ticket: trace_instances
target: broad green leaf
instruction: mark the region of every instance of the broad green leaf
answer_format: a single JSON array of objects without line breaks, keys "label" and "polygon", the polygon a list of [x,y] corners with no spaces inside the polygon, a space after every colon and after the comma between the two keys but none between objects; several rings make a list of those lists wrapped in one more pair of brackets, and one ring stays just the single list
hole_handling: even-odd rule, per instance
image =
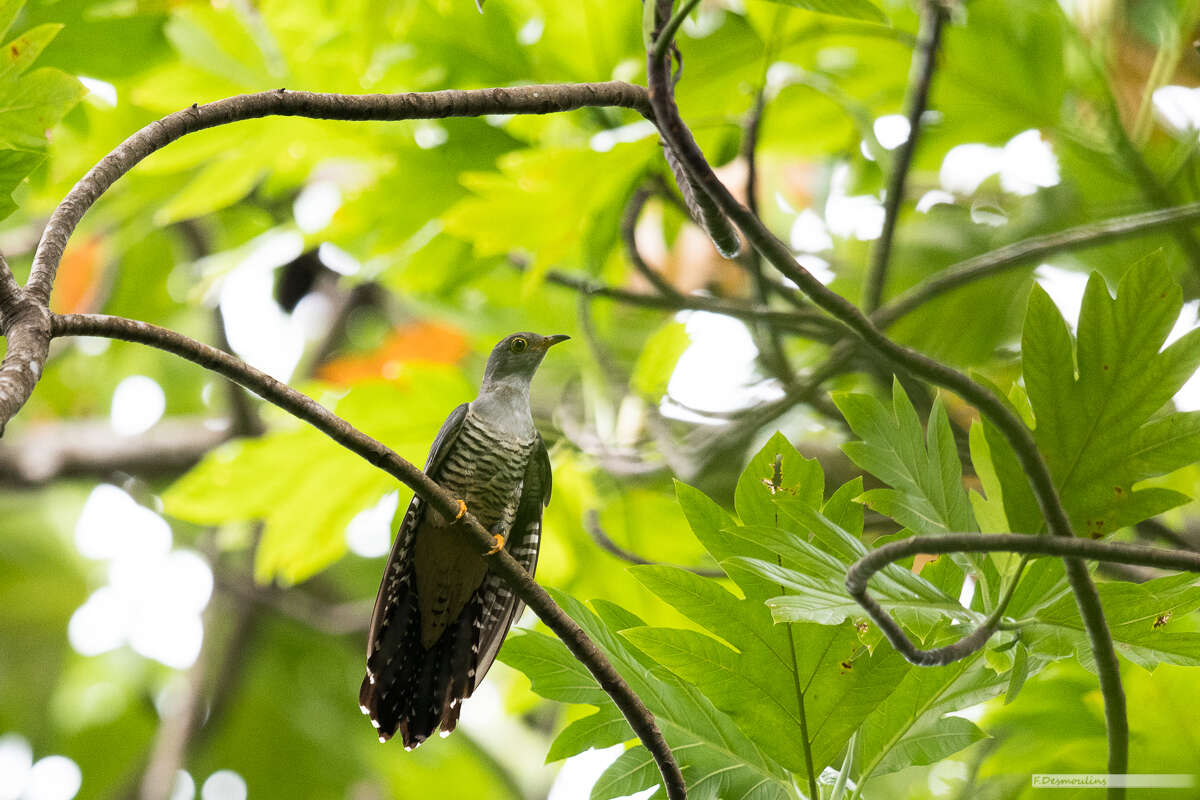
[{"label": "broad green leaf", "polygon": [[[996,696],[1004,688],[1005,680],[986,665],[978,652],[946,666],[913,668],[898,679],[892,690],[863,721],[858,740],[861,774],[866,777],[905,767],[904,759],[918,754],[892,758],[896,747],[904,747],[905,738],[923,731],[936,730],[939,721],[947,712],[959,710]],[[947,744],[960,743],[956,750],[971,742],[951,739]],[[954,631],[953,638],[961,637],[961,631]]]},{"label": "broad green leaf", "polygon": [[51,24],[44,24],[31,29],[5,45],[3,58],[0,62],[0,82],[9,81],[24,73],[62,29],[63,25]]},{"label": "broad green leaf", "polygon": [[0,4],[0,35],[7,33],[16,17],[21,11],[25,4],[25,0],[3,0]]},{"label": "broad green leaf", "polygon": [[[775,501],[776,497],[793,497],[806,507],[819,507],[823,499],[824,479],[819,462],[803,457],[781,433],[776,432],[750,461],[739,478],[735,492],[735,508],[743,524],[752,525],[777,525],[779,513]],[[774,485],[777,475],[779,479],[778,486]]]},{"label": "broad green leaf", "polygon": [[1045,457],[1063,502],[1079,534],[1099,537],[1188,501],[1186,496],[1165,489],[1134,489],[1134,484],[1193,463],[1200,452],[1200,413],[1173,413],[1151,419],[1200,366],[1200,331],[1193,331],[1164,349],[1163,345],[1181,309],[1181,293],[1159,256],[1150,256],[1133,266],[1120,281],[1115,299],[1109,295],[1102,277],[1092,274],[1082,302],[1077,343],[1048,295],[1037,286],[1031,294],[1023,338],[1023,363],[1025,383],[1036,419],[1035,438]]},{"label": "broad green leaf", "polygon": [[[1161,663],[1200,667],[1200,633],[1176,630],[1172,622],[1200,608],[1200,589],[1191,573],[1155,579],[1142,584],[1106,582],[1097,586],[1112,637],[1118,653],[1146,669],[1152,669]],[[1049,656],[1066,657],[1073,655],[1090,671],[1096,669],[1073,595],[1064,595],[1055,603],[1038,611],[1030,624],[1022,628],[1022,640],[1026,641],[1032,652],[1039,651]]]},{"label": "broad green leaf", "polygon": [[1029,668],[1028,650],[1023,643],[1018,642],[1014,650],[1014,662],[1010,672],[1010,678],[1004,701],[1005,706],[1016,699],[1028,676]]},{"label": "broad green leaf", "polygon": [[[531,681],[533,691],[544,697],[561,702],[600,706],[602,714],[616,709],[583,664],[574,657],[560,640],[550,636],[518,629],[505,640],[500,658],[503,662],[525,674]],[[622,718],[627,733],[632,733]]]},{"label": "broad green leaf", "polygon": [[877,22],[887,22],[887,17],[879,7],[867,0],[772,0],[772,2],[825,14],[860,19]]},{"label": "broad green leaf", "polygon": [[[630,740],[633,735],[628,723],[615,706],[607,705],[601,707],[596,713],[577,719],[561,731],[552,744],[544,760],[549,763],[571,757],[592,748],[601,748],[618,744]],[[522,666],[521,671],[531,674],[530,670],[537,671],[536,667],[530,666],[528,670]],[[514,653],[509,652],[507,657],[511,659]],[[515,666],[514,660],[506,662]]]},{"label": "broad green leaf", "polygon": [[[612,627],[644,627],[643,621],[611,604],[597,604],[597,613],[570,596],[552,591],[556,601],[588,633],[654,715],[684,774],[691,797],[779,800],[790,797],[788,773],[766,756],[721,712],[699,690],[662,668],[636,649]],[[593,682],[597,695],[589,695],[568,679],[558,679],[582,669],[563,645],[541,633],[527,632],[510,637],[500,654],[501,659],[528,673],[535,686],[546,686],[551,698],[591,698],[583,701],[604,708],[612,704]],[[637,744],[619,758],[620,768],[611,769],[602,780],[606,790],[592,797],[601,798],[629,794],[653,786],[658,780],[658,770],[646,767],[650,755]],[[609,729],[595,728],[597,746],[611,745],[613,734]],[[527,639],[547,640],[536,647],[539,659],[526,659]],[[519,642],[516,661],[509,662],[513,642]]]},{"label": "broad green leaf", "polygon": [[618,203],[658,149],[650,140],[616,146],[603,154],[590,149],[547,148],[509,153],[498,161],[499,172],[473,172],[462,175],[462,184],[473,193],[446,211],[442,218],[447,232],[473,243],[477,256],[504,255],[516,252],[528,253],[533,260],[532,279],[574,254],[581,259],[580,244],[599,234],[612,241],[613,229],[609,226],[596,227],[600,211]]},{"label": "broad green leaf", "polygon": [[631,388],[644,397],[655,402],[665,393],[671,376],[680,357],[691,343],[683,323],[672,322],[663,326],[648,339],[635,363],[630,381]]},{"label": "broad green leaf", "polygon": [[[978,530],[967,493],[962,483],[962,469],[952,431],[940,397],[935,400],[925,432],[915,409],[898,380],[894,380],[892,409],[887,409],[871,396],[860,394],[835,394],[834,400],[854,432],[862,441],[847,442],[842,448],[855,464],[878,478],[892,488],[874,489],[863,493],[860,500],[876,511],[894,519],[907,529],[919,533],[973,532]],[[980,555],[951,554],[951,558],[966,572],[977,573],[985,606],[990,606],[996,580],[995,568],[990,558]]]},{"label": "broad green leaf", "polygon": [[862,496],[867,505],[895,519],[907,528],[917,533],[972,532],[976,527],[962,479],[962,471],[950,425],[940,398],[935,400],[926,435],[914,408],[897,379],[893,385],[893,407],[890,412],[871,396],[856,394],[836,394],[833,398],[852,429],[863,441],[847,442],[842,448],[856,464],[893,488],[868,491]]},{"label": "broad green leaf", "polygon": [[993,461],[982,423],[977,420],[972,423],[969,432],[969,444],[972,463],[982,486],[983,492],[969,491],[969,497],[975,517],[980,524],[981,533],[1001,533],[1010,531],[1003,500],[1003,487]]},{"label": "broad green leaf", "polygon": [[634,746],[621,754],[601,775],[593,787],[590,796],[590,800],[606,800],[635,794],[659,781],[659,771],[653,758],[644,747]]},{"label": "broad green leaf", "polygon": [[[0,219],[9,214],[17,208],[10,195],[44,160],[48,134],[85,93],[79,82],[69,75],[56,69],[44,68],[26,72],[62,28],[60,24],[42,24],[31,29],[4,44],[0,56]],[[9,2],[0,7],[0,24],[7,28],[22,8],[24,2]]]},{"label": "broad green leaf", "polygon": [[934,764],[988,736],[972,722],[960,717],[943,717],[926,726],[921,727],[911,732],[894,747],[875,769],[875,774],[884,774],[913,766]]},{"label": "broad green leaf", "polygon": [[[263,520],[264,526],[254,569],[258,580],[265,583],[277,577],[287,582],[299,582],[330,565],[346,552],[345,528],[352,518],[398,487],[396,480],[308,426],[270,433],[256,440],[231,442],[211,453],[163,494],[167,514],[196,523],[212,525],[245,520]],[[449,410],[470,397],[470,389],[456,369],[408,365],[397,383],[366,383],[355,386],[334,407],[339,414],[415,463],[422,464],[429,445]],[[399,507],[406,508],[407,494]]]}]

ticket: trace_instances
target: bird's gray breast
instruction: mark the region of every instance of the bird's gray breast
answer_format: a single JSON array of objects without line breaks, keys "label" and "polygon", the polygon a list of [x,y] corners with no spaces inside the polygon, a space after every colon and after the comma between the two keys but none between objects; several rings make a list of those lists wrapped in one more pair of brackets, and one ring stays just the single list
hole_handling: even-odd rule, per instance
[{"label": "bird's gray breast", "polygon": [[536,441],[536,433],[530,421],[527,431],[516,425],[508,425],[475,410],[473,403],[464,420],[462,428],[437,477],[441,484],[465,499],[469,510],[485,527],[507,535],[517,508],[526,467]]}]

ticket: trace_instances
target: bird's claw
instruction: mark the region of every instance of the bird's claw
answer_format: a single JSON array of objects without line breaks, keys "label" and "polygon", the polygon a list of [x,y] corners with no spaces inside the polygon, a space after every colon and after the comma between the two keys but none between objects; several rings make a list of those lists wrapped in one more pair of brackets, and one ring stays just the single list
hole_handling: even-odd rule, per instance
[{"label": "bird's claw", "polygon": [[487,553],[488,556],[496,554],[504,547],[505,541],[505,537],[501,534],[493,534],[494,543]]},{"label": "bird's claw", "polygon": [[463,517],[467,512],[467,506],[464,500],[458,499],[457,501],[459,508],[454,521],[457,521],[463,518]]}]

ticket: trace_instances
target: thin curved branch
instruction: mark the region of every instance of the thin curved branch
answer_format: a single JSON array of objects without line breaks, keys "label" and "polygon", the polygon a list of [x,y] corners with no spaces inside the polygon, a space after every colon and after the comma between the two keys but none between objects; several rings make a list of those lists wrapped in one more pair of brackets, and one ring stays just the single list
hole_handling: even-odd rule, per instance
[{"label": "thin curved branch", "polygon": [[[316,401],[230,355],[171,330],[138,321],[106,315],[73,314],[52,316],[52,336],[76,335],[98,336],[140,343],[173,353],[234,381],[321,431],[339,444],[400,480],[445,517],[453,520],[461,512],[458,499],[396,453],[339,418]],[[490,555],[489,567],[502,577],[516,593],[563,642],[613,700],[658,765],[670,799],[686,797],[683,777],[652,715],[592,640],[549,596],[505,549]],[[463,517],[461,526],[481,555],[488,554],[494,540],[470,512]]]},{"label": "thin curved branch", "polygon": [[[761,86],[755,94],[755,101],[745,121],[741,152],[746,164],[747,175],[744,189],[748,206],[754,214],[758,215],[758,179],[757,150],[762,120],[765,110],[765,88]],[[758,327],[768,346],[763,354],[766,366],[786,385],[795,382],[795,374],[784,348],[780,331],[772,323],[765,323]],[[753,280],[754,298],[757,304],[764,307],[768,305],[771,286],[762,267],[761,253],[749,247],[743,258]],[[785,11],[781,8],[776,15],[777,21]]]},{"label": "thin curved branch", "polygon": [[1194,572],[1200,572],[1200,553],[1176,551],[1122,543],[1020,534],[994,534],[953,533],[914,536],[879,547],[854,563],[846,575],[846,590],[869,614],[896,650],[912,663],[925,666],[943,665],[959,659],[982,647],[995,629],[997,614],[955,645],[931,650],[921,650],[909,639],[897,623],[867,592],[869,579],[877,572],[889,564],[917,554],[941,554],[959,552],[983,553],[1004,552],[1054,556]]},{"label": "thin curved branch", "polygon": [[[628,290],[555,270],[549,270],[544,281],[597,297],[601,297],[631,305],[672,311],[685,310],[703,310],[748,321],[762,321],[777,325],[781,329],[820,341],[835,341],[842,326],[815,310],[779,310],[697,294],[681,295],[675,298]],[[514,264],[520,270],[522,265]]]},{"label": "thin curved branch", "polygon": [[[583,524],[585,529],[596,544],[609,553],[622,560],[635,565],[658,565],[663,563],[646,558],[619,545],[608,536],[600,523],[598,510],[590,509],[584,513]],[[699,576],[710,578],[726,578],[726,573],[721,568],[689,567],[678,567]]]},{"label": "thin curved branch", "polygon": [[637,189],[631,197],[622,214],[620,225],[620,234],[628,258],[638,272],[661,294],[676,300],[682,300],[684,296],[657,271],[649,266],[639,252],[636,240],[636,227],[642,211],[648,199],[655,194],[652,188],[644,186]]},{"label": "thin curved branch", "polygon": [[863,307],[869,313],[877,309],[882,300],[900,206],[903,200],[906,178],[911,165],[921,130],[921,118],[926,108],[936,62],[936,56],[947,11],[939,0],[922,0],[921,5],[921,22],[917,46],[914,53],[906,101],[906,116],[909,127],[908,138],[899,146],[891,171],[884,203],[885,215],[881,234],[875,245],[865,284]]},{"label": "thin curved branch", "polygon": [[[1050,531],[1061,538],[1075,536],[1046,464],[1028,428],[1002,401],[981,385],[952,368],[889,339],[857,307],[822,284],[796,261],[788,246],[772,234],[757,217],[736,200],[715,175],[691,133],[679,115],[665,61],[651,56],[647,66],[650,100],[661,135],[693,183],[710,198],[777,269],[794,281],[818,306],[848,326],[872,349],[931,383],[953,390],[993,421],[1009,441],[1028,476]],[[1125,772],[1128,761],[1128,727],[1116,653],[1098,595],[1083,561],[1067,556],[1065,568],[1090,641],[1104,698],[1109,739],[1109,771]],[[669,17],[673,0],[655,0],[657,25]],[[1120,789],[1111,796],[1122,797]]]},{"label": "thin curved branch", "polygon": [[1187,205],[1113,218],[1019,241],[948,267],[897,297],[870,316],[879,328],[885,328],[930,300],[969,283],[1065,250],[1094,246],[1116,239],[1200,220],[1200,202]]}]

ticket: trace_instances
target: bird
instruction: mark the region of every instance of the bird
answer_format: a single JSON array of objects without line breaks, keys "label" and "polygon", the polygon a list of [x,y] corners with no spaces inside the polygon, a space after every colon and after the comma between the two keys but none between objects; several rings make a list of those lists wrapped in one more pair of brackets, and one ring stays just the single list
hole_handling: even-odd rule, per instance
[{"label": "bird", "polygon": [[547,448],[532,421],[529,396],[531,379],[550,347],[570,338],[565,335],[544,336],[520,331],[501,339],[488,358],[477,398],[452,410],[435,438],[425,465],[426,475],[461,499],[459,517],[450,520],[415,495],[400,525],[382,577],[369,627],[366,669],[359,696],[360,707],[385,743],[399,731],[406,750],[416,748],[439,728],[443,737],[455,729],[463,702],[477,688],[494,661],[502,641],[525,606],[462,533],[451,529],[467,510],[494,536],[493,554],[503,547],[532,575],[537,564],[544,507],[548,504],[553,484]]}]

